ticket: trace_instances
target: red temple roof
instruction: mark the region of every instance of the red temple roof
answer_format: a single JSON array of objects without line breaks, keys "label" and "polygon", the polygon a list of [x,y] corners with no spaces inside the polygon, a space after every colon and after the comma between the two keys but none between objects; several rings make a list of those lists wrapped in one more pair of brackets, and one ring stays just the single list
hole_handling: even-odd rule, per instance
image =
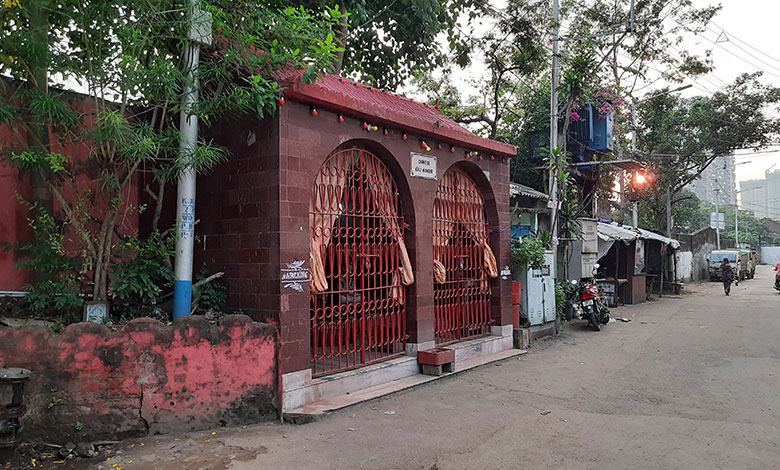
[{"label": "red temple roof", "polygon": [[285,87],[284,97],[332,109],[360,118],[372,123],[428,137],[435,138],[473,150],[490,153],[505,157],[512,157],[516,155],[516,146],[481,137],[473,133],[440,112],[436,107],[368,86],[334,75],[327,75],[318,79],[313,85],[301,82],[302,71],[285,76],[279,83]]}]

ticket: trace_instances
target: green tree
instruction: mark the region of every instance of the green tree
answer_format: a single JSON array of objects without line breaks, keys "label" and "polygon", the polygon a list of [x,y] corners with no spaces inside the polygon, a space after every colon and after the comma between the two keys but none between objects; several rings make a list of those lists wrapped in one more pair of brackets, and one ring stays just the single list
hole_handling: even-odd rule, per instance
[{"label": "green tree", "polygon": [[[453,50],[454,58],[451,62],[451,68],[444,70],[440,79],[423,72],[415,73],[413,84],[432,103],[438,103],[444,113],[457,122],[476,126],[476,131],[492,139],[507,140],[499,135],[510,126],[505,120],[513,116],[522,117],[521,99],[529,92],[528,85],[546,66],[548,58],[543,41],[544,32],[549,24],[549,12],[542,2],[527,2],[523,0],[511,0],[503,11],[485,6],[484,18],[494,22],[494,27],[481,36],[474,36],[469,39],[471,55],[465,55]],[[464,98],[452,84],[451,75],[460,67],[465,67],[473,62],[483,64],[488,77],[470,81],[478,94]]]},{"label": "green tree", "polygon": [[[3,27],[0,31],[0,73],[13,79],[1,79],[0,124],[7,124],[18,138],[3,151],[20,170],[37,175],[59,204],[64,221],[73,229],[71,236],[84,273],[91,273],[90,291],[97,300],[107,299],[109,274],[115,241],[134,235],[122,233],[120,220],[143,209],[128,203],[129,186],[142,166],[154,170],[159,184],[154,223],[158,223],[165,181],[187,168],[202,172],[228,157],[225,150],[202,140],[193,155],[179,155],[177,126],[181,86],[187,71],[181,58],[189,27],[182,3],[170,0],[110,1],[23,0],[6,2],[0,13]],[[203,50],[198,73],[201,80],[201,103],[194,112],[205,124],[226,114],[251,113],[259,116],[274,112],[280,90],[272,72],[292,64],[306,69],[305,81],[331,69],[339,50],[332,32],[342,19],[338,8],[324,8],[320,14],[303,8],[259,9],[254,1],[201,1],[200,8],[213,16],[214,45]],[[73,96],[51,85],[76,86],[86,94],[90,110],[82,113],[68,103]],[[36,125],[53,131],[54,141],[36,140]],[[41,12],[47,12],[50,34],[40,34]],[[71,149],[83,146],[90,149],[86,160],[76,158]]]},{"label": "green tree", "polygon": [[[440,37],[445,36],[448,47],[460,55],[465,55],[469,48],[468,37],[462,33],[458,23],[459,19],[471,19],[481,15],[480,10],[486,2],[475,0],[345,0],[338,4],[344,20],[333,29],[339,43],[344,49],[336,66],[335,73],[356,74],[364,82],[377,87],[394,90],[415,72],[426,71],[445,65],[449,50],[438,42]],[[324,0],[294,2],[309,8],[323,8],[334,3]],[[277,1],[270,2],[280,9],[289,6],[290,2]]]},{"label": "green tree", "polygon": [[665,200],[667,188],[671,191],[673,205],[679,200],[678,193],[700,175],[718,156],[731,154],[735,149],[746,148],[761,149],[774,142],[780,130],[780,120],[766,115],[759,110],[780,104],[780,89],[759,82],[760,74],[743,74],[733,83],[709,97],[682,98],[671,94],[663,94],[641,103],[639,107],[640,121],[638,127],[638,149],[649,168],[657,177],[654,190],[650,192],[650,205],[653,209],[652,227],[659,229],[665,226]]},{"label": "green tree", "polygon": [[[693,0],[648,0],[635,2],[630,0],[595,0],[584,5],[578,0],[563,1],[563,13],[571,28],[564,38],[567,49],[577,47],[585,38],[596,59],[593,71],[602,77],[603,85],[613,90],[615,95],[627,102],[637,100],[642,83],[650,74],[659,73],[669,81],[678,82],[710,71],[712,67],[707,50],[702,58],[683,49],[684,33],[702,33],[720,6],[695,7]],[[614,116],[616,129],[616,154],[620,159],[627,148],[627,142],[623,137],[631,130],[624,107],[617,106]]]}]

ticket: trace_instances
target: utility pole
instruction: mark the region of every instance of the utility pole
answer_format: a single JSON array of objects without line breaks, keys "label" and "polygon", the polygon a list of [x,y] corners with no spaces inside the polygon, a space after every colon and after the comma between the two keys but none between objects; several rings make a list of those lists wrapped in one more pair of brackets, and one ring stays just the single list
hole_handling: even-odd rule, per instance
[{"label": "utility pole", "polygon": [[550,199],[553,204],[552,211],[552,237],[553,265],[557,267],[558,235],[558,196],[559,190],[556,176],[557,170],[561,164],[562,153],[558,148],[559,144],[558,139],[558,87],[559,61],[558,57],[559,51],[559,0],[553,0],[553,20],[552,43],[553,50],[552,59],[551,98],[550,135],[550,152],[555,151],[554,157],[555,159],[554,170],[550,172],[549,178],[550,192]]},{"label": "utility pole", "polygon": [[186,76],[183,84],[182,107],[180,114],[180,158],[183,168],[179,176],[177,188],[177,235],[175,252],[174,317],[174,320],[191,314],[193,256],[195,213],[196,176],[192,161],[197,148],[198,130],[197,105],[199,98],[198,72],[200,44],[211,44],[211,14],[200,10],[196,0],[186,0],[186,11],[188,26],[188,40],[183,55],[183,60]]},{"label": "utility pole", "polygon": [[[635,104],[632,100],[631,115],[632,113],[632,154],[631,158],[634,159],[636,158],[637,145],[637,132],[636,113],[636,109]],[[632,207],[632,222],[634,228],[638,228],[638,202],[633,200]],[[632,3],[632,29],[633,27],[633,1]]]},{"label": "utility pole", "polygon": [[666,196],[666,204],[667,234],[667,238],[672,238],[672,225],[671,202],[671,187],[667,185]]},{"label": "utility pole", "polygon": [[721,249],[720,242],[720,231],[719,208],[719,190],[717,187],[715,190],[715,212],[716,224],[715,222],[716,227],[717,245],[717,249]]},{"label": "utility pole", "polygon": [[738,218],[739,208],[735,200],[735,234],[736,248],[739,249],[740,247],[739,239],[739,235]]}]

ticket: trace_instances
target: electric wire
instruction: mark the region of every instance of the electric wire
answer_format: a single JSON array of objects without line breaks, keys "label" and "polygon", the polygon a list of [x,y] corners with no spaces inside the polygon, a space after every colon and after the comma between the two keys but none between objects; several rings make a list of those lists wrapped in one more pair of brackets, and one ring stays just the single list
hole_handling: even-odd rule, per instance
[{"label": "electric wire", "polygon": [[[735,42],[728,39],[727,43],[731,44],[738,49],[756,60],[761,63],[779,72],[780,72],[780,68],[775,65],[770,64],[758,57]],[[707,27],[708,30],[715,34],[718,34],[718,32],[708,26]],[[721,44],[724,42],[717,42],[717,44]],[[726,31],[720,30],[724,33]]]},{"label": "electric wire", "polygon": [[748,47],[763,55],[768,58],[779,63],[780,63],[780,60],[773,56],[768,54],[760,49],[759,49],[730,32],[726,30],[713,21],[709,22],[717,27],[731,39],[732,38],[744,44]]},{"label": "electric wire", "polygon": [[[719,43],[711,39],[703,34],[702,33],[700,37],[706,40],[738,59],[751,66],[757,69],[775,77],[780,79],[780,75],[767,70],[753,63],[746,59],[742,56],[737,54],[726,48]],[[671,18],[676,22],[682,26],[684,26],[675,19]]]}]

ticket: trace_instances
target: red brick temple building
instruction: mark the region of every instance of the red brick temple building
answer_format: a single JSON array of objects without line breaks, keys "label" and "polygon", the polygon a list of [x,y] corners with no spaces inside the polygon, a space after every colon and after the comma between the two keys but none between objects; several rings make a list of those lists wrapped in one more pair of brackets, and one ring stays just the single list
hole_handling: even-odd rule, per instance
[{"label": "red brick temple building", "polygon": [[416,352],[442,345],[472,345],[458,350],[459,359],[512,349],[510,254],[509,159],[517,153],[513,146],[479,137],[440,113],[435,107],[331,75],[307,85],[294,75],[282,83],[286,88],[277,115],[261,120],[251,117],[216,124],[209,132],[216,142],[231,148],[231,160],[198,181],[198,233],[203,239],[203,250],[197,255],[212,271],[224,271],[229,293],[228,308],[239,309],[257,320],[279,325],[283,411],[289,411],[333,396],[417,373]]}]

